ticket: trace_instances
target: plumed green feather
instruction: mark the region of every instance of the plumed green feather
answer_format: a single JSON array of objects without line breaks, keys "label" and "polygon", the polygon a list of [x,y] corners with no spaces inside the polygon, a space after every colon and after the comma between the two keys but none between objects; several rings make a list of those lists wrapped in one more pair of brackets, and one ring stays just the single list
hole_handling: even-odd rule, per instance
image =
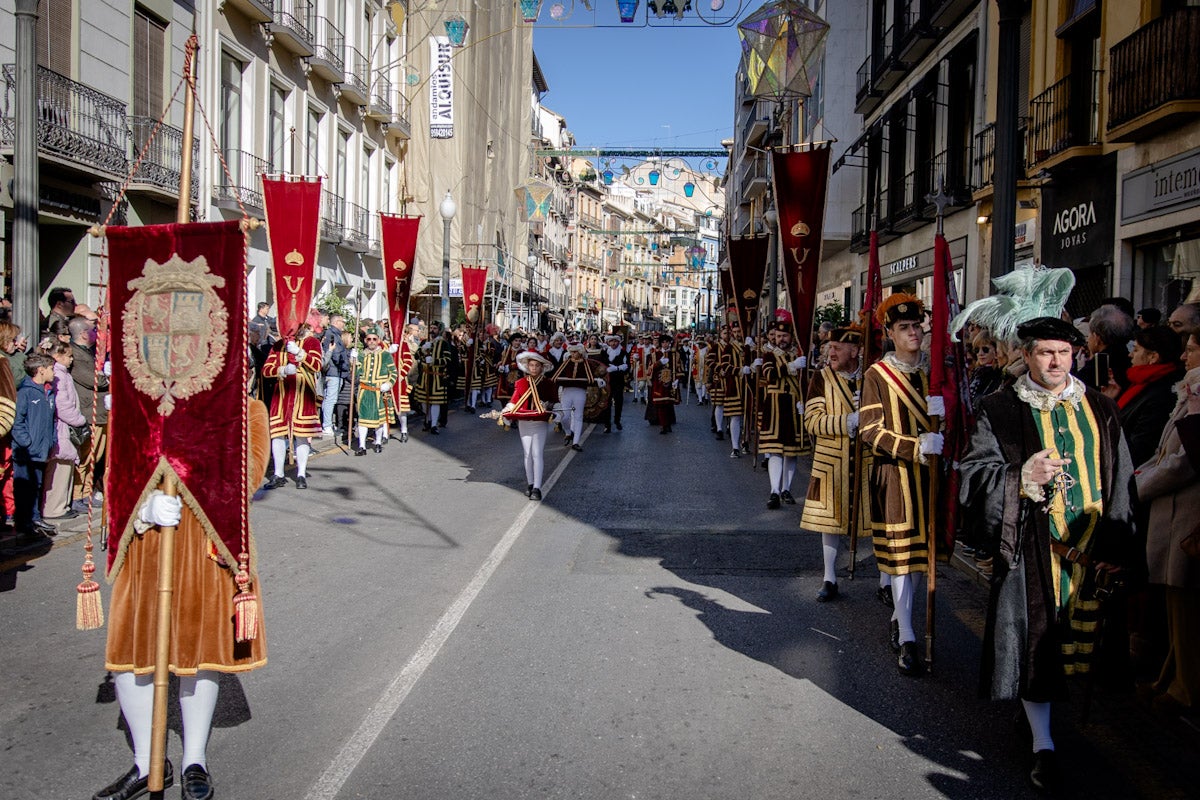
[{"label": "plumed green feather", "polygon": [[987,330],[999,341],[1017,343],[1017,327],[1025,321],[1039,317],[1060,315],[1075,284],[1075,275],[1070,269],[1035,267],[1017,270],[991,280],[997,293],[970,303],[951,322],[950,328],[956,341],[961,330],[969,321]]}]

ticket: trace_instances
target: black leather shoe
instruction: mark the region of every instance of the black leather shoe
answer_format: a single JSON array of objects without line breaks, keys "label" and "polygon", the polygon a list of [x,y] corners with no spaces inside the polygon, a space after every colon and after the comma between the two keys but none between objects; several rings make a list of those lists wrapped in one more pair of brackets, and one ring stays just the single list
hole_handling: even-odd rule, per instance
[{"label": "black leather shoe", "polygon": [[890,586],[886,587],[880,587],[877,589],[876,596],[880,603],[888,608],[894,608],[894,600]]},{"label": "black leather shoe", "polygon": [[723,441],[725,437],[724,438],[724,433],[718,430],[715,434],[715,439],[719,441]]},{"label": "black leather shoe", "polygon": [[730,454],[730,458],[741,458],[741,452],[737,449],[733,449]]},{"label": "black leather shoe", "polygon": [[817,594],[817,602],[827,602],[836,599],[839,595],[839,591],[838,584],[824,580],[821,590]]},{"label": "black leather shoe", "polygon": [[204,768],[197,764],[188,765],[183,771],[181,778],[181,800],[210,800],[215,796],[211,777]]},{"label": "black leather shoe", "polygon": [[302,476],[298,476],[296,479],[296,489],[307,489],[308,487],[306,477]]},{"label": "black leather shoe", "polygon": [[542,493],[540,488],[533,488],[530,493],[529,498],[531,500],[538,501],[542,501]]},{"label": "black leather shoe", "polygon": [[528,498],[531,494],[533,490],[533,485],[531,484],[527,484],[527,489],[525,493]]},{"label": "black leather shoe", "polygon": [[434,426],[429,429],[430,434],[433,435],[440,435],[439,430],[437,426]]},{"label": "black leather shoe", "polygon": [[779,509],[781,505],[780,499],[780,495],[776,493],[771,493],[767,502],[767,509]]},{"label": "black leather shoe", "polygon": [[893,653],[899,653],[901,648],[899,638],[899,625],[897,620],[890,620],[889,637],[889,647]]},{"label": "black leather shoe", "polygon": [[611,427],[607,426],[606,426],[603,431],[604,434],[611,434]]},{"label": "black leather shoe", "polygon": [[618,431],[624,430],[623,429],[622,422],[618,421],[614,424]]},{"label": "black leather shoe", "polygon": [[53,537],[57,535],[58,531],[57,527],[43,520],[39,520],[32,523],[32,528],[34,531],[46,536]]},{"label": "black leather shoe", "polygon": [[795,505],[796,501],[790,492],[785,490],[780,495],[782,501],[787,504],[791,505]]},{"label": "black leather shoe", "polygon": [[[148,783],[148,777],[139,777],[139,770],[135,765],[129,771],[112,783],[92,796],[92,800],[132,800],[149,794]],[[163,785],[165,789],[174,784],[171,762],[167,760],[165,765]]]},{"label": "black leather shoe", "polygon": [[578,444],[571,444],[571,449],[578,452],[582,452],[583,448]]},{"label": "black leather shoe", "polygon": [[281,488],[287,485],[286,477],[278,476],[269,480],[264,487],[266,489],[272,489]]},{"label": "black leather shoe", "polygon": [[924,665],[919,653],[916,642],[905,642],[900,645],[900,652],[897,663],[898,668],[901,674],[908,676],[918,676],[924,671]]},{"label": "black leather shoe", "polygon": [[1054,792],[1059,788],[1060,777],[1057,758],[1054,750],[1042,750],[1034,753],[1032,766],[1029,777],[1031,783],[1039,792],[1050,793]]},{"label": "black leather shoe", "polygon": [[403,432],[399,434],[399,440],[401,443],[405,443],[409,441],[409,436],[407,432]]},{"label": "black leather shoe", "polygon": [[365,447],[360,447],[355,450],[355,456],[363,456],[367,455],[367,451]]},{"label": "black leather shoe", "polygon": [[382,444],[376,443],[374,446],[374,451],[376,454],[380,454],[383,452],[383,448]]}]

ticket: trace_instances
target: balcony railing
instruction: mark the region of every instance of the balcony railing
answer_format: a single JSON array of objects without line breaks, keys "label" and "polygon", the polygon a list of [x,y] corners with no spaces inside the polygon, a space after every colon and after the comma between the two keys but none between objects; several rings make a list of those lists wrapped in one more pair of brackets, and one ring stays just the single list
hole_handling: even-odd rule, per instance
[{"label": "balcony railing", "polygon": [[344,209],[345,201],[343,197],[337,196],[327,189],[322,191],[320,230],[320,238],[336,244],[341,242],[344,231],[344,221],[346,217]]},{"label": "balcony railing", "polygon": [[[170,194],[177,194],[180,185],[182,165],[182,145],[183,133],[180,129],[164,124],[154,133],[158,120],[148,117],[132,116],[128,118],[129,130],[129,141],[131,150],[130,163],[135,163],[140,158],[135,175],[131,176],[131,184],[153,187]],[[191,193],[194,200],[198,197],[199,189],[198,170],[193,169]],[[193,140],[193,164],[199,163],[199,140]],[[150,141],[152,133],[155,137]]]},{"label": "balcony railing", "polygon": [[600,218],[590,214],[581,213],[579,219],[580,223],[584,226],[594,229],[599,230],[603,229],[602,223]]},{"label": "balcony railing", "polygon": [[352,250],[364,251],[368,248],[369,238],[370,218],[368,209],[358,204],[347,201],[345,202],[344,227],[342,233],[344,244]]},{"label": "balcony railing", "polygon": [[1200,51],[1200,7],[1185,7],[1171,14],[1155,19],[1112,47],[1110,52],[1109,94],[1110,100],[1107,126],[1110,130],[1169,103],[1181,101],[1200,101],[1200,69],[1196,68],[1194,60]]},{"label": "balcony railing", "polygon": [[343,33],[325,18],[319,18],[317,22],[312,55],[309,63],[312,71],[327,81],[333,83],[342,83],[345,78],[345,39]]},{"label": "balcony railing", "polygon": [[1102,71],[1094,70],[1081,77],[1069,75],[1060,80],[1030,102],[1030,119],[1027,162],[1035,165],[1069,148],[1099,144],[1099,79]]},{"label": "balcony railing", "polygon": [[228,174],[218,163],[215,172],[217,184],[213,187],[214,198],[218,203],[239,204],[259,209],[263,209],[263,201],[260,175],[274,171],[269,161],[244,151],[233,149],[228,149],[222,154]]},{"label": "balcony railing", "polygon": [[975,152],[973,160],[973,185],[978,189],[992,184],[995,167],[995,148],[996,128],[995,123],[990,123],[975,135]]},{"label": "balcony railing", "polygon": [[314,52],[314,41],[312,25],[315,21],[315,13],[309,0],[286,0],[274,12],[274,19],[270,26],[270,37],[300,57],[311,57]]},{"label": "balcony railing", "polygon": [[751,110],[743,127],[741,141],[747,145],[757,144],[770,125],[770,116],[768,112],[760,109],[757,104]]},{"label": "balcony railing", "polygon": [[[36,121],[38,151],[105,175],[123,177],[127,170],[128,133],[126,123],[126,105],[119,100],[39,66],[36,73]],[[9,149],[15,143],[16,125],[16,74],[14,65],[8,64],[3,67],[5,86],[3,107],[0,111],[0,145]]]},{"label": "balcony railing", "polygon": [[378,74],[373,77],[370,84],[370,94],[367,111],[369,117],[390,121],[393,113],[393,90],[391,81],[386,75]]},{"label": "balcony railing", "polygon": [[346,69],[342,86],[342,96],[355,105],[361,106],[366,105],[369,99],[367,63],[363,54],[353,47],[347,47],[345,58]]}]

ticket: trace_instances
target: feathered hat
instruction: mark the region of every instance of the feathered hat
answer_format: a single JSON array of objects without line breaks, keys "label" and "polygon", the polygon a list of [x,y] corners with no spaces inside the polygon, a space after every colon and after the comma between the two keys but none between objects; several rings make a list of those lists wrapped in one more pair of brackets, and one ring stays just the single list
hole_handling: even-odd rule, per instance
[{"label": "feathered hat", "polygon": [[970,303],[950,322],[950,329],[956,341],[958,332],[969,322],[988,330],[997,340],[1012,344],[1019,340],[1017,329],[1021,323],[1041,317],[1059,317],[1075,283],[1075,276],[1071,269],[1037,267],[1017,270],[991,280],[997,293]]},{"label": "feathered hat", "polygon": [[793,317],[790,311],[784,308],[779,308],[775,310],[774,319],[769,328],[772,331],[780,331],[788,333],[793,333]]},{"label": "feathered hat", "polygon": [[875,320],[886,329],[901,320],[922,321],[924,316],[924,307],[920,299],[913,295],[905,293],[894,293],[881,302],[875,312]]}]

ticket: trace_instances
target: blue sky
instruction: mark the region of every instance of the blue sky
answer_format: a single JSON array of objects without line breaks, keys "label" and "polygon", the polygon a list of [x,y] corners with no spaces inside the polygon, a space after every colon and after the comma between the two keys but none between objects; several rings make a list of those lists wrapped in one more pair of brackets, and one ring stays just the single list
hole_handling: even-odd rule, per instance
[{"label": "blue sky", "polygon": [[741,51],[736,27],[640,28],[551,28],[538,26],[534,32],[534,49],[550,89],[542,103],[565,117],[579,147],[717,148],[721,139],[732,136],[734,79]]}]

